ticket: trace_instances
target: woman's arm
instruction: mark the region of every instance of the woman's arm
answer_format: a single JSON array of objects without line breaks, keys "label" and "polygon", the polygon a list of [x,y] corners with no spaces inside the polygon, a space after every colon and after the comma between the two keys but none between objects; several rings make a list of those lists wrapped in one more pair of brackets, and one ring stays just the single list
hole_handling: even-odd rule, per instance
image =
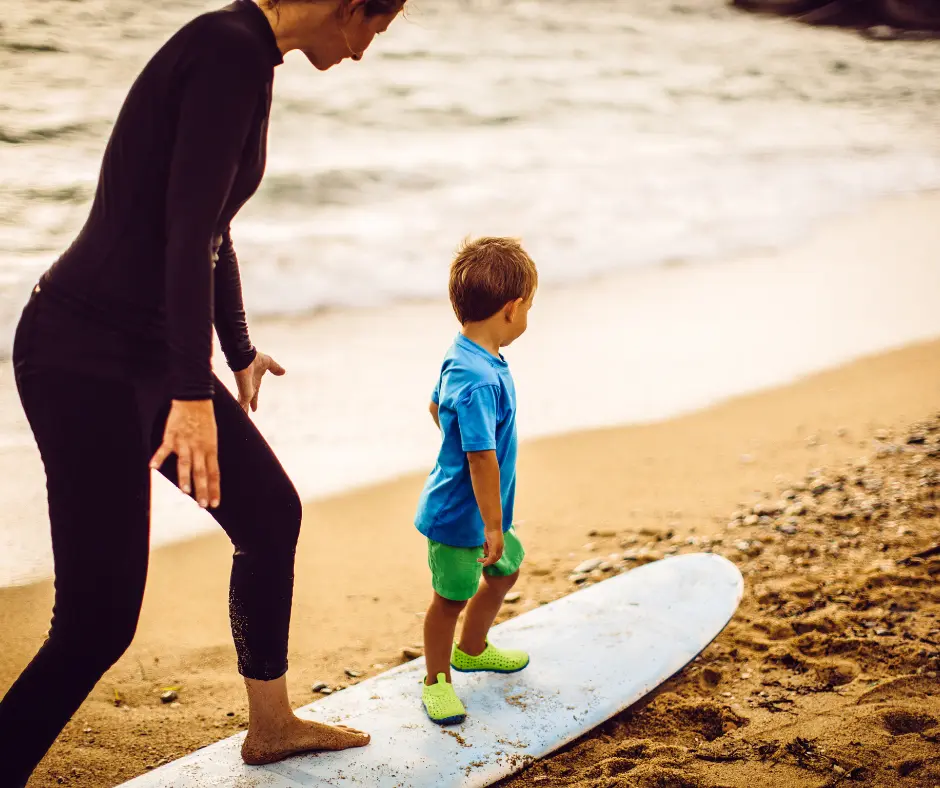
[{"label": "woman's arm", "polygon": [[235,177],[264,84],[260,64],[248,53],[226,41],[212,51],[203,51],[182,69],[180,103],[175,132],[175,143],[169,173],[166,203],[166,325],[172,380],[172,397],[177,400],[198,400],[211,398],[213,392],[211,358],[212,350],[213,300],[212,246],[219,218]]},{"label": "woman's arm", "polygon": [[192,493],[201,507],[217,507],[221,500],[216,424],[213,410],[212,341],[213,296],[212,249],[220,215],[235,177],[265,81],[258,62],[236,42],[222,41],[215,48],[198,50],[191,61],[178,64],[180,96],[166,196],[166,264],[165,287],[166,335],[170,364],[172,404],[161,444],[151,460],[151,467],[159,468],[172,453],[178,457],[178,483],[183,492]]},{"label": "woman's arm", "polygon": [[250,366],[256,355],[256,350],[250,340],[244,307],[238,263],[229,228],[222,234],[222,240],[214,273],[214,285],[215,289],[214,308],[215,325],[222,349],[229,367],[235,372],[243,370]]}]

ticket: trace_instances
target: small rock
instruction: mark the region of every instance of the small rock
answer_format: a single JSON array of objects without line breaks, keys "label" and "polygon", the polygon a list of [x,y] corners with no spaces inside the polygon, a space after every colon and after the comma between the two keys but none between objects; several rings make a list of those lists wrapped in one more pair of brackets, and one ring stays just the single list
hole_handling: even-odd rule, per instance
[{"label": "small rock", "polygon": [[836,774],[841,775],[845,774],[845,769],[839,765],[837,764],[833,764],[832,769]]},{"label": "small rock", "polygon": [[175,703],[178,699],[178,693],[173,690],[169,690],[162,693],[160,697],[161,701],[165,704]]},{"label": "small rock", "polygon": [[579,564],[574,570],[574,574],[586,574],[599,567],[604,560],[600,558],[594,558],[592,559],[588,559]]},{"label": "small rock", "polygon": [[710,667],[706,667],[702,669],[701,678],[706,684],[713,687],[718,685],[721,681],[722,677],[722,673],[717,669]]},{"label": "small rock", "polygon": [[588,532],[588,536],[592,538],[611,538],[617,535],[615,531],[609,530],[599,530],[593,529]]},{"label": "small rock", "polygon": [[593,543],[588,543],[583,546],[583,549],[588,552],[592,552],[596,550],[597,549],[597,545],[596,544],[592,542]]},{"label": "small rock", "polygon": [[753,526],[757,525],[759,521],[759,517],[755,514],[751,514],[744,518],[743,523],[746,526]]},{"label": "small rock", "polygon": [[586,574],[580,573],[582,574],[573,574],[569,576],[569,582],[572,582],[576,584],[583,584],[588,579]]},{"label": "small rock", "polygon": [[876,440],[883,441],[888,441],[891,437],[891,433],[886,429],[880,429],[875,432],[874,436]]},{"label": "small rock", "polygon": [[748,672],[746,672],[741,674],[741,678],[742,680],[746,680],[750,678],[752,674]]},{"label": "small rock", "polygon": [[607,561],[601,563],[598,567],[598,571],[605,573],[611,572],[614,568],[613,564]]},{"label": "small rock", "polygon": [[363,674],[359,671],[352,669],[348,668],[343,672],[350,678],[360,678]]},{"label": "small rock", "polygon": [[522,594],[516,590],[511,592],[507,593],[504,599],[505,603],[513,604],[519,602],[522,598]]},{"label": "small rock", "polygon": [[318,682],[312,685],[311,690],[314,693],[322,693],[322,691],[329,688],[325,682]]},{"label": "small rock", "polygon": [[414,646],[402,648],[402,654],[405,659],[412,660],[419,658],[424,655],[423,648]]},{"label": "small rock", "polygon": [[798,530],[797,527],[791,524],[787,523],[776,526],[776,530],[780,532],[785,534],[790,535],[796,534]]},{"label": "small rock", "polygon": [[328,695],[326,696],[333,694],[334,690],[328,687],[324,688],[320,690],[320,695]]},{"label": "small rock", "polygon": [[872,40],[885,41],[895,40],[898,36],[896,29],[888,25],[875,25],[864,30],[864,34]]}]

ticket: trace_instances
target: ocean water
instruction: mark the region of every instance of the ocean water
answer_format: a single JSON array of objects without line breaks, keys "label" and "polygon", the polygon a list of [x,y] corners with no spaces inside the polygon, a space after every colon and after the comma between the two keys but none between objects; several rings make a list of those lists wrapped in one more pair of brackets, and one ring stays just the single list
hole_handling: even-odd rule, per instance
[{"label": "ocean water", "polygon": [[[442,293],[452,249],[467,234],[521,235],[540,266],[543,284],[560,285],[633,267],[722,256],[787,243],[820,219],[879,196],[940,186],[940,155],[936,135],[940,113],[940,52],[928,43],[872,43],[859,37],[739,14],[718,0],[673,2],[578,0],[411,0],[408,16],[378,38],[362,63],[347,63],[321,75],[295,52],[277,72],[267,179],[233,226],[249,312],[252,319],[426,298]],[[36,0],[5,7],[0,34],[0,353],[8,350],[10,331],[33,280],[66,247],[86,217],[107,135],[127,88],[152,52],[181,24],[215,4],[192,0],[140,3],[132,0]]]},{"label": "ocean water", "polygon": [[[439,438],[426,414],[427,398],[455,326],[446,302],[446,272],[453,249],[466,234],[520,235],[539,265],[542,285],[528,334],[509,353],[522,403],[520,433],[524,439],[571,430],[664,418],[939,332],[936,200],[891,201],[866,227],[852,225],[813,245],[811,234],[837,213],[851,215],[876,198],[940,187],[940,49],[928,42],[870,42],[854,35],[736,13],[719,0],[577,0],[409,0],[409,14],[376,41],[363,60],[319,74],[295,53],[277,70],[267,180],[233,225],[253,339],[288,368],[288,376],[265,383],[256,420],[306,500],[430,467]],[[0,357],[8,353],[13,324],[36,277],[62,252],[85,220],[110,126],[136,73],[173,30],[212,5],[199,0],[33,0],[8,4],[0,20]],[[0,586],[49,576],[52,566],[42,467],[5,364],[0,370]],[[218,526],[159,478],[154,489],[153,545],[182,540]],[[795,259],[761,253],[796,242],[812,244]]]}]

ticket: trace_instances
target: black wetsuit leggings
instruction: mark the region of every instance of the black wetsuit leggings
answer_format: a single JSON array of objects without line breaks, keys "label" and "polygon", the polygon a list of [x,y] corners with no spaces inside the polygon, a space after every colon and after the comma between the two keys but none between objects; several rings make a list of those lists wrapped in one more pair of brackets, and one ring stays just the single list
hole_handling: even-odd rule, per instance
[{"label": "black wetsuit leggings", "polygon": [[[20,396],[45,465],[55,567],[55,602],[51,629],[43,646],[0,702],[0,787],[22,786],[70,718],[103,675],[128,648],[137,626],[148,566],[151,477],[147,463],[161,441],[169,403],[156,410],[149,442],[141,425],[140,404],[133,388],[120,382],[51,369],[34,370],[16,375]],[[216,380],[214,397],[222,494],[221,507],[211,512],[235,545],[230,591],[230,615],[240,674],[249,678],[270,681],[286,673],[295,548],[301,521],[301,502],[287,475],[254,424],[222,384]],[[175,482],[175,456],[160,471]]]}]

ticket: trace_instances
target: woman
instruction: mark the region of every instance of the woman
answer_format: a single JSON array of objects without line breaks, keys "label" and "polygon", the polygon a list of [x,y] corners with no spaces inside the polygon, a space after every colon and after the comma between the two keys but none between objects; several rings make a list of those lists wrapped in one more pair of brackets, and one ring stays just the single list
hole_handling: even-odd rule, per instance
[{"label": "woman", "polygon": [[[347,58],[356,60],[400,12],[405,0],[262,0],[237,0],[225,8],[199,17],[180,30],[150,61],[131,88],[108,143],[89,219],[73,245],[41,278],[23,312],[15,340],[14,365],[20,396],[45,465],[56,574],[55,608],[49,638],[0,703],[0,767],[4,785],[21,786],[102,675],[127,649],[137,625],[148,563],[150,468],[157,468],[216,517],[235,545],[229,600],[233,635],[249,702],[249,727],[242,753],[247,763],[268,763],[302,751],[364,746],[370,737],[357,731],[299,720],[290,709],[285,680],[295,547],[301,520],[301,503],[288,477],[250,419],[264,373],[283,374],[281,366],[251,345],[245,320],[238,267],[229,230],[233,216],[258,187],[265,168],[267,127],[274,70],[288,51],[300,49],[317,69],[325,70]],[[237,401],[212,374],[212,324],[237,382]]]}]

